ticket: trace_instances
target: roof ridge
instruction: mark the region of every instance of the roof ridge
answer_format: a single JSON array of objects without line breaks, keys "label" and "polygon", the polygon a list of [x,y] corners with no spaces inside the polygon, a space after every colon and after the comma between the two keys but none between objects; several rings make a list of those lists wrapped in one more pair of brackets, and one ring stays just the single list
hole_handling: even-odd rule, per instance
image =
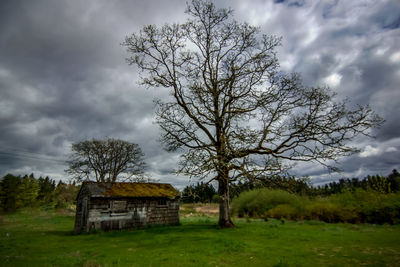
[{"label": "roof ridge", "polygon": [[125,182],[113,182],[103,183],[91,181],[83,183],[80,192],[84,186],[89,189],[88,194],[105,197],[117,196],[122,197],[172,197],[174,198],[179,196],[179,191],[170,184],[164,183],[147,183]]},{"label": "roof ridge", "polygon": [[149,182],[104,182],[88,181],[84,181],[81,183],[85,183],[102,184],[118,184],[116,183],[123,184],[161,184],[172,185],[169,183],[165,183]]}]

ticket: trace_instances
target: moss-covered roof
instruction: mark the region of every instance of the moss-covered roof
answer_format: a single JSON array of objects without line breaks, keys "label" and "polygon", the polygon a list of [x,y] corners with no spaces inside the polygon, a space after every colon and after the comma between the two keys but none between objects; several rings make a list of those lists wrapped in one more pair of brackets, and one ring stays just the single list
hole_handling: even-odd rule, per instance
[{"label": "moss-covered roof", "polygon": [[173,187],[169,184],[153,183],[104,183],[88,182],[84,182],[80,191],[81,193],[85,187],[84,191],[88,193],[91,197],[160,197],[175,198],[179,196],[179,192]]}]

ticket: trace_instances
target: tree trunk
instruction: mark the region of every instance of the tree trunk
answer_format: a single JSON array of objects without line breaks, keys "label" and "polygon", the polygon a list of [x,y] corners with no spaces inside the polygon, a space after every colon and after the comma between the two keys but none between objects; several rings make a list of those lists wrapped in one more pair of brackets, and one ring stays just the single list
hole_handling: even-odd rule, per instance
[{"label": "tree trunk", "polygon": [[233,228],[234,226],[233,222],[231,221],[230,214],[230,209],[229,205],[230,201],[229,196],[229,181],[226,177],[222,177],[220,176],[218,180],[219,184],[218,191],[220,200],[219,213],[219,226],[222,228]]}]

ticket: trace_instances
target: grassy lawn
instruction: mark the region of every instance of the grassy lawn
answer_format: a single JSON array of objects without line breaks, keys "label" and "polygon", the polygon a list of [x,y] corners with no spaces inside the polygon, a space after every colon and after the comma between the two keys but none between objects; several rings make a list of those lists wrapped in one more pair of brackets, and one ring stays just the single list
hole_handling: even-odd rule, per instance
[{"label": "grassy lawn", "polygon": [[181,226],[156,227],[139,230],[112,232],[103,232],[81,235],[73,235],[71,231],[73,227],[74,217],[70,215],[45,212],[26,211],[11,215],[0,216],[0,266],[194,266],[357,266],[361,265],[378,266],[400,266],[400,225],[371,225],[329,224],[317,222],[292,222],[276,220],[271,221],[235,219],[236,229],[220,229],[216,226],[217,218],[204,216],[198,217],[189,212],[193,216],[182,216]]}]

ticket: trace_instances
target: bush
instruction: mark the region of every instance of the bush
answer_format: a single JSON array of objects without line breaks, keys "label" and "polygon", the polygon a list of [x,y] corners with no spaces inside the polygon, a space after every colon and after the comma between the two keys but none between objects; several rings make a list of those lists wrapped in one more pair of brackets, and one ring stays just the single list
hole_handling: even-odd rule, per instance
[{"label": "bush", "polygon": [[[400,222],[400,194],[392,194],[394,193],[386,194],[371,190],[363,190],[359,189],[354,192],[346,192],[334,195],[329,198],[330,200],[340,206],[342,210],[349,210],[357,215],[356,222],[369,223],[376,223],[380,224],[385,223],[390,223],[392,224]],[[347,222],[353,222],[352,220],[348,219]]]},{"label": "bush", "polygon": [[369,202],[368,205],[362,205],[361,210],[361,215],[364,219],[363,222],[380,224],[387,223],[393,224],[400,223],[400,194],[381,194],[377,197],[375,202]]},{"label": "bush", "polygon": [[276,207],[280,205],[286,205],[291,207],[296,210],[302,208],[300,203],[304,201],[305,197],[301,197],[287,192],[282,190],[272,190],[264,188],[245,192],[239,195],[239,197],[235,198],[232,203],[232,212],[240,217],[246,216],[255,217],[260,217],[266,214],[267,211]]},{"label": "bush", "polygon": [[308,197],[295,195],[281,190],[259,189],[242,193],[232,201],[232,212],[240,217],[246,216],[281,219],[301,220],[305,219],[312,220],[318,220],[330,223],[342,222],[345,223],[375,223],[379,224],[388,223],[393,224],[400,223],[400,194],[386,194],[371,190],[366,190],[358,189],[353,192],[347,191],[327,197],[322,197],[310,199]]},{"label": "bush", "polygon": [[307,206],[306,208],[305,217],[307,219],[315,220],[319,220],[327,222],[336,222],[337,220],[336,215],[339,209],[336,205],[327,201],[315,201]]},{"label": "bush", "polygon": [[344,222],[348,222],[355,223],[359,221],[357,211],[352,207],[343,207],[338,204],[327,199],[320,199],[313,202],[306,206],[305,211],[304,217],[307,219],[324,221],[329,223]]},{"label": "bush", "polygon": [[298,211],[293,207],[287,204],[281,204],[269,210],[264,214],[265,219],[266,218],[272,218],[279,219],[283,218],[290,219],[294,220],[299,218],[300,217]]}]

